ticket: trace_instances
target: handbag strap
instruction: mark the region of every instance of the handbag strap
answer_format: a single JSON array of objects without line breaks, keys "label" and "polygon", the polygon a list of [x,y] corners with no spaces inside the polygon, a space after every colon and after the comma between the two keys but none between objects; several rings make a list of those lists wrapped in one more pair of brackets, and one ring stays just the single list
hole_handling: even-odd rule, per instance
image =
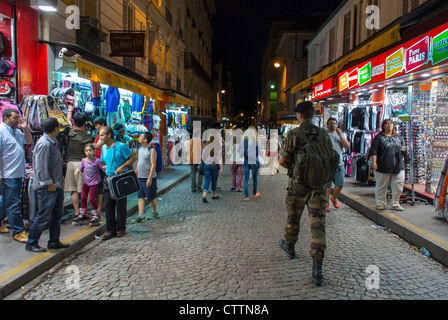
[{"label": "handbag strap", "polygon": [[[111,147],[114,148],[112,159],[111,166],[111,172],[112,172],[114,160],[115,158],[115,153],[117,142],[114,142],[113,146]],[[112,174],[115,175],[115,174],[116,173]]]}]

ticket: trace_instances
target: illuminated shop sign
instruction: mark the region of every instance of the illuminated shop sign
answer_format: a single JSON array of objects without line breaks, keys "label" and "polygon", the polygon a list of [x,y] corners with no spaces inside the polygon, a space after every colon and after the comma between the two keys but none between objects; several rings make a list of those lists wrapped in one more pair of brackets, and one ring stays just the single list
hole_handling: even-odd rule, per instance
[{"label": "illuminated shop sign", "polygon": [[316,100],[324,98],[332,95],[336,93],[337,93],[337,87],[336,80],[337,82],[337,77],[333,77],[316,85],[312,87],[312,100]]},{"label": "illuminated shop sign", "polygon": [[377,56],[366,62],[342,72],[338,76],[338,92],[354,89],[362,86],[379,82],[394,78],[408,73],[425,69],[436,65],[448,59],[448,23],[447,23],[417,38]]}]

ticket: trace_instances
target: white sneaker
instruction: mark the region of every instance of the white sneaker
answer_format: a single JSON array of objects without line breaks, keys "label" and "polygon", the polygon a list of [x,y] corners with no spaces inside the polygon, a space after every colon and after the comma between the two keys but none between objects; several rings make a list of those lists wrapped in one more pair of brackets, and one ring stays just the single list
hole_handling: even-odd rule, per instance
[{"label": "white sneaker", "polygon": [[376,209],[379,210],[385,210],[385,207],[382,205],[376,205]]},{"label": "white sneaker", "polygon": [[396,205],[391,207],[393,208],[391,209],[398,211],[404,211],[404,208],[400,205]]}]

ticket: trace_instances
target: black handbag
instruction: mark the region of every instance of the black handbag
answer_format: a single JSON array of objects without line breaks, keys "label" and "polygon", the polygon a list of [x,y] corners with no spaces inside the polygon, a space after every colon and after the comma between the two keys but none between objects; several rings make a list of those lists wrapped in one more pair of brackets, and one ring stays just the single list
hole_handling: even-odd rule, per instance
[{"label": "black handbag", "polygon": [[109,186],[111,198],[115,200],[119,200],[124,198],[140,190],[140,185],[137,176],[135,172],[131,170],[117,175],[111,176],[107,178]]},{"label": "black handbag", "polygon": [[[134,170],[130,170],[120,174],[107,177],[107,181],[109,185],[110,194],[111,198],[115,200],[119,200],[125,198],[130,195],[140,190],[140,186],[137,175]],[[116,143],[114,146],[114,150],[111,167],[113,167],[114,158],[116,146]]]},{"label": "black handbag", "polygon": [[204,175],[204,162],[201,162],[201,163],[198,168],[198,174],[200,175]]}]

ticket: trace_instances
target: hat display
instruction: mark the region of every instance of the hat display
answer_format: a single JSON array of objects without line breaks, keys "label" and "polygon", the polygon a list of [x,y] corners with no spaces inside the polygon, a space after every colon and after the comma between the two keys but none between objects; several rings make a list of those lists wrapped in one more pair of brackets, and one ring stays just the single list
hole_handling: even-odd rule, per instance
[{"label": "hat display", "polygon": [[7,76],[12,76],[16,67],[16,65],[12,62],[8,60],[4,60],[10,65],[10,70],[4,75]]},{"label": "hat display", "polygon": [[11,66],[6,60],[0,59],[0,75],[8,75],[6,74],[11,73]]},{"label": "hat display", "polygon": [[300,103],[296,106],[295,111],[296,113],[300,113],[305,112],[309,110],[314,110],[314,107],[312,102],[308,101],[305,101]]},{"label": "hat display", "polygon": [[67,100],[71,100],[71,101],[75,99],[75,92],[72,88],[68,88],[64,91],[64,95]]},{"label": "hat display", "polygon": [[14,88],[14,84],[10,81],[6,79],[2,79],[0,83],[0,95],[5,96],[9,95],[12,91]]}]

